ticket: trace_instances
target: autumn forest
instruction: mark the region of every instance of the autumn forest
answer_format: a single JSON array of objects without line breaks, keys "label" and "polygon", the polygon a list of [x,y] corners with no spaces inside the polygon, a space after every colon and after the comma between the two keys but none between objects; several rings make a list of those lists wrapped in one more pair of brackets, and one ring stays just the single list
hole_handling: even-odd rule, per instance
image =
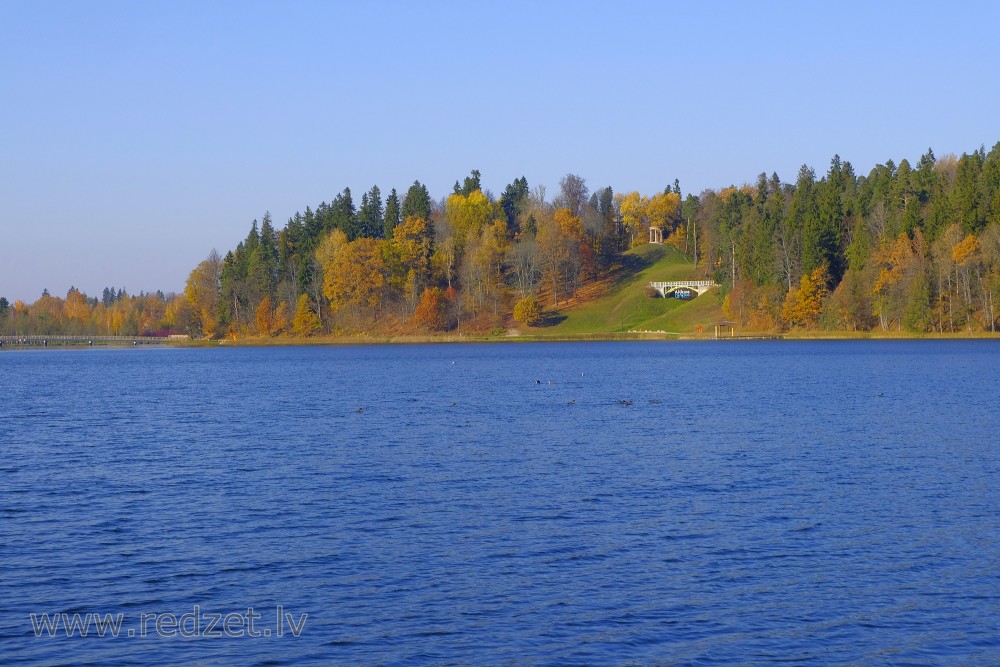
[{"label": "autumn forest", "polygon": [[418,180],[402,192],[374,187],[357,197],[347,187],[330,201],[294,214],[279,230],[268,213],[251,223],[247,237],[222,255],[214,250],[190,272],[183,294],[139,293],[109,287],[94,297],[72,288],[64,297],[45,293],[32,304],[0,298],[0,334],[157,335],[181,333],[208,339],[506,332],[531,330],[544,333],[546,314],[577,302],[583,287],[606,284],[630,249],[648,242],[651,225],[691,260],[691,278],[712,278],[722,286],[700,298],[717,300],[724,313],[745,331],[836,331],[928,334],[996,332],[1000,294],[1000,142],[991,150],[936,157],[930,149],[914,163],[888,161],[859,176],[850,163],[835,155],[822,175],[803,165],[792,184],[762,172],[752,184],[685,194],[675,179],[657,193],[613,192],[609,186],[591,190],[584,178],[568,173],[553,195],[519,177],[496,196],[482,187],[478,170],[454,184],[453,192],[436,201]]}]

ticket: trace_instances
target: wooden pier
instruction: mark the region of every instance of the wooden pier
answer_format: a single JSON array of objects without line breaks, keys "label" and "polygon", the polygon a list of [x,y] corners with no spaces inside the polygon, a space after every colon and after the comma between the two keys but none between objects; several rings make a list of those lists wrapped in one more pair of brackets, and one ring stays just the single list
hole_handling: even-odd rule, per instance
[{"label": "wooden pier", "polygon": [[723,336],[716,339],[719,340],[724,340],[745,341],[750,340],[754,341],[775,340],[784,340],[784,337],[780,335],[736,335],[732,336]]},{"label": "wooden pier", "polygon": [[7,347],[43,347],[77,345],[92,346],[96,344],[129,345],[133,346],[163,344],[171,340],[166,337],[136,336],[108,336],[24,335],[22,336],[0,336],[0,349]]},{"label": "wooden pier", "polygon": [[735,329],[736,323],[728,321],[714,323],[714,338],[717,340],[783,340],[782,336],[778,335],[758,334],[754,335],[736,334]]}]

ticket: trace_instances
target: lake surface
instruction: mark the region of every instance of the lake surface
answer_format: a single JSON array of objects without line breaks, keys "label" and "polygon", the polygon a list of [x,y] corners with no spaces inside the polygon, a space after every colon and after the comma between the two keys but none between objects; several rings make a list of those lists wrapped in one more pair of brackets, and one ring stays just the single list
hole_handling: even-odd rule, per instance
[{"label": "lake surface", "polygon": [[[687,664],[1000,664],[1000,344],[988,341],[780,342],[530,344],[232,349],[152,349],[1,352],[0,365],[0,662],[4,664]],[[35,632],[31,614],[121,614],[120,636],[67,637],[63,627]],[[258,615],[257,637],[241,636],[235,616],[224,638],[204,632],[214,615]],[[170,615],[189,615],[185,636],[170,636]]]}]

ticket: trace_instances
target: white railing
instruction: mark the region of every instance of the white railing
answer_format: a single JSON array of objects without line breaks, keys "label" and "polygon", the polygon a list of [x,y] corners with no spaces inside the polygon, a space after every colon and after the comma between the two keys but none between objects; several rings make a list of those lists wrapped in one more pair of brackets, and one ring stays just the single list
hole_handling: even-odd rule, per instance
[{"label": "white railing", "polygon": [[664,287],[668,288],[679,287],[717,287],[718,284],[710,280],[703,280],[701,281],[677,281],[655,282],[649,283],[653,287]]}]

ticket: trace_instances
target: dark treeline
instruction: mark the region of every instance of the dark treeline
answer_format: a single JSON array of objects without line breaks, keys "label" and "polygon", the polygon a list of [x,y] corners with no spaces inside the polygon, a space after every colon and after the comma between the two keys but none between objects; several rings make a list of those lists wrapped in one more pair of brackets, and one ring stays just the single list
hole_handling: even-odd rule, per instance
[{"label": "dark treeline", "polygon": [[483,189],[478,170],[455,183],[452,194],[436,201],[418,180],[402,193],[373,186],[357,200],[347,187],[330,201],[295,214],[278,230],[268,214],[252,222],[247,236],[223,256],[214,251],[191,272],[183,295],[129,295],[110,287],[93,299],[72,288],[65,299],[46,294],[32,305],[0,299],[0,331],[7,333],[138,333],[157,330],[211,337],[490,330],[539,319],[544,307],[565,304],[586,282],[606,276],[617,268],[622,253],[649,240],[651,226],[691,258],[694,277],[710,276],[722,284],[722,307],[744,328],[763,331],[802,328],[928,332],[995,331],[1000,290],[1000,142],[991,150],[938,158],[929,149],[913,166],[906,159],[877,165],[866,175],[858,175],[851,164],[835,156],[822,177],[804,165],[793,184],[762,173],[753,184],[682,196],[678,180],[651,196],[602,188],[591,192],[583,178],[568,173],[550,201],[543,186],[531,187],[523,176],[508,184],[498,198]]}]

